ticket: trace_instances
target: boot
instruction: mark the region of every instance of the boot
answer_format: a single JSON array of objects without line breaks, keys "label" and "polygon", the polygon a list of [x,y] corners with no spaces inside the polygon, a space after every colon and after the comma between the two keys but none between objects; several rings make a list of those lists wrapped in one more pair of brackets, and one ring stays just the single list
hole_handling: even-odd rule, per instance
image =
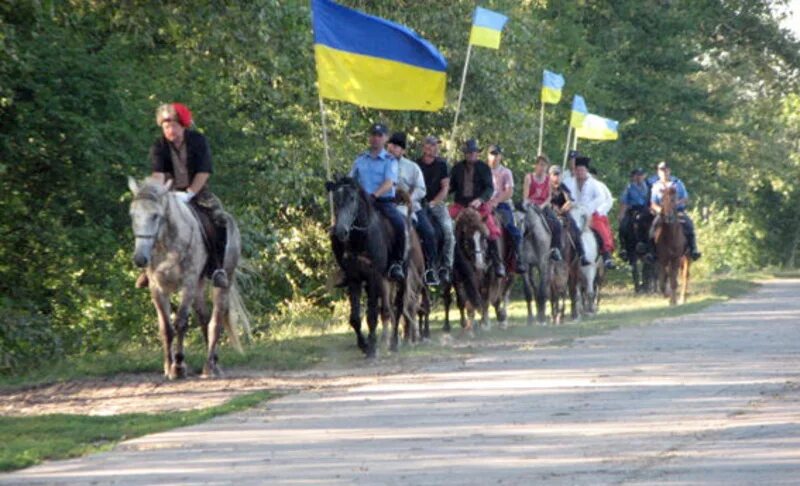
[{"label": "boot", "polygon": [[149,286],[149,280],[147,275],[145,271],[143,271],[138,277],[135,283],[135,288],[139,289],[146,288]]},{"label": "boot", "polygon": [[613,260],[609,252],[603,252],[602,257],[604,262],[605,268],[610,270],[616,268],[616,265]]},{"label": "boot", "polygon": [[405,278],[405,276],[401,262],[395,262],[390,265],[388,271],[388,275],[389,279],[398,282],[402,282]]},{"label": "boot", "polygon": [[227,274],[224,269],[218,269],[213,272],[212,277],[213,286],[219,288],[229,288],[229,282]]},{"label": "boot", "polygon": [[439,268],[438,275],[439,280],[441,285],[448,285],[451,281],[451,271],[447,266],[443,266]]},{"label": "boot", "polygon": [[494,270],[497,277],[503,277],[507,276],[505,266],[500,256],[498,245],[498,242],[495,240],[489,240],[488,245],[488,251],[490,259],[494,265]]},{"label": "boot", "polygon": [[689,247],[690,251],[690,255],[693,261],[698,260],[702,255],[698,250],[696,244],[696,240],[695,235],[692,233],[686,235],[687,239],[687,243]]},{"label": "boot", "polygon": [[559,262],[563,260],[563,257],[560,251],[557,247],[552,247],[550,253],[550,259],[556,262]]}]

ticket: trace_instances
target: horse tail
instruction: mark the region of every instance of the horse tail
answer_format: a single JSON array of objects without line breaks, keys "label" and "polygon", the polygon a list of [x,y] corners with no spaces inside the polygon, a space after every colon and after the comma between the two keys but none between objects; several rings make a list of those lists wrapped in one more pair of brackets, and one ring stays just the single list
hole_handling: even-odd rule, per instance
[{"label": "horse tail", "polygon": [[232,216],[226,213],[226,245],[223,263],[223,267],[232,278],[228,294],[228,302],[223,317],[223,326],[230,339],[233,346],[239,353],[244,353],[239,334],[244,334],[248,340],[252,340],[252,332],[250,315],[244,303],[237,282],[241,274],[237,271],[237,266],[244,270],[246,266],[245,262],[240,262],[241,254],[241,237],[238,226]]},{"label": "horse tail", "polygon": [[454,262],[453,260],[454,272],[460,277],[459,281],[463,283],[464,290],[465,290],[467,299],[477,308],[482,308],[483,304],[477,285],[477,278],[473,269],[468,263],[459,245],[455,245],[454,252]]},{"label": "horse tail", "polygon": [[248,340],[252,338],[252,331],[250,321],[250,315],[244,304],[241,294],[235,281],[229,288],[228,300],[229,300],[227,309],[223,314],[223,327],[230,338],[232,346],[242,355],[244,352],[240,338],[240,334],[247,336]]}]

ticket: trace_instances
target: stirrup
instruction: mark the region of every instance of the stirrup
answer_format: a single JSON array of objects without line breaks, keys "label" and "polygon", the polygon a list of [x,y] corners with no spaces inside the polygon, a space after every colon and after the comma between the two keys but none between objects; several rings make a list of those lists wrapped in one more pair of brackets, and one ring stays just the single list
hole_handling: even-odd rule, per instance
[{"label": "stirrup", "polygon": [[587,256],[581,256],[580,258],[580,262],[581,266],[586,266],[591,265],[591,262],[585,257]]},{"label": "stirrup", "polygon": [[560,250],[557,248],[552,248],[550,254],[550,258],[554,261],[559,262],[563,260],[563,256],[561,254]]},{"label": "stirrup", "polygon": [[212,277],[213,286],[219,288],[229,288],[229,282],[226,271],[223,269],[218,269],[213,272]]},{"label": "stirrup", "polygon": [[695,261],[699,259],[702,255],[702,253],[696,250],[690,252],[690,255],[693,261]]},{"label": "stirrup", "polygon": [[436,274],[432,268],[425,271],[424,278],[424,282],[426,286],[439,286],[440,282]]}]

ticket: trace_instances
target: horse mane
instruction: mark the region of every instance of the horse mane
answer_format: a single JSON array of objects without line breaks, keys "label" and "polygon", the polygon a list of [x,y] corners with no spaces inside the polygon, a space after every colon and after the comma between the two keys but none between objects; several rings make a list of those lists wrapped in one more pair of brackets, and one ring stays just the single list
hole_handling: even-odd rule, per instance
[{"label": "horse mane", "polygon": [[488,237],[488,229],[484,223],[480,214],[472,208],[468,207],[461,211],[459,215],[456,217],[455,226],[457,231],[456,238],[466,235],[471,238],[473,234],[478,230],[483,236]]}]

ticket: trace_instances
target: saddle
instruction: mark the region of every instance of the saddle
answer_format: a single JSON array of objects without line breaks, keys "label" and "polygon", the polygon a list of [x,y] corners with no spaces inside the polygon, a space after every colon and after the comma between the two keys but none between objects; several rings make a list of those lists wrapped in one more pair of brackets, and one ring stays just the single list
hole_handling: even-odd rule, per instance
[{"label": "saddle", "polygon": [[227,242],[226,233],[224,222],[216,221],[212,215],[213,208],[204,205],[195,199],[191,200],[188,205],[200,225],[202,237],[209,256],[203,273],[210,277],[216,269],[221,268],[224,260],[224,250]]}]

